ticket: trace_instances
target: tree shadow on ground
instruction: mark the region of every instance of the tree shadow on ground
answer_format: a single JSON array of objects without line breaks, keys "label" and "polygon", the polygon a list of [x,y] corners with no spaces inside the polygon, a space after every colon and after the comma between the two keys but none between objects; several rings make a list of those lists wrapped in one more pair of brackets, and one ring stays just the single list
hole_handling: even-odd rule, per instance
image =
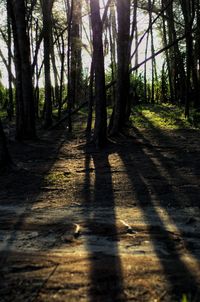
[{"label": "tree shadow on ground", "polygon": [[66,135],[64,129],[56,131],[53,133],[46,133],[39,139],[35,141],[28,141],[24,143],[20,142],[15,142],[11,144],[10,149],[12,148],[12,156],[15,162],[19,167],[19,169],[0,176],[0,196],[1,200],[0,204],[1,210],[0,214],[1,216],[0,229],[8,232],[5,245],[2,247],[0,263],[2,269],[6,266],[10,256],[12,253],[12,248],[15,242],[17,242],[20,231],[23,231],[25,223],[28,217],[31,217],[32,213],[32,209],[37,203],[43,191],[43,186],[45,186],[45,177],[51,169],[56,161],[63,144],[66,139]]},{"label": "tree shadow on ground", "polygon": [[[116,295],[112,301],[116,301],[118,296],[123,292],[123,284],[119,254],[117,243],[119,239],[117,234],[116,217],[115,211],[116,205],[113,189],[111,168],[108,159],[109,154],[114,152],[118,154],[123,163],[132,187],[132,194],[137,205],[142,212],[155,253],[163,268],[164,276],[168,285],[169,291],[168,295],[171,296],[171,301],[175,301],[180,300],[183,294],[195,299],[199,299],[200,295],[200,285],[196,274],[188,265],[183,258],[183,253],[184,247],[191,256],[199,261],[199,251],[194,248],[187,239],[188,234],[184,234],[181,226],[179,209],[186,207],[192,207],[197,206],[197,201],[192,200],[190,195],[184,193],[185,197],[184,202],[180,193],[176,188],[180,182],[184,184],[187,180],[187,175],[182,175],[177,168],[185,164],[185,161],[179,161],[179,166],[175,166],[162,155],[162,152],[165,148],[176,149],[177,158],[181,160],[181,154],[182,146],[180,146],[163,132],[156,128],[147,120],[150,126],[151,136],[153,136],[153,142],[145,136],[138,129],[134,128],[134,134],[141,142],[134,141],[124,142],[123,146],[109,147],[107,151],[86,153],[85,166],[85,180],[83,192],[87,211],[83,214],[85,218],[90,217],[91,219],[87,220],[88,225],[93,224],[98,213],[101,207],[107,207],[108,213],[107,217],[114,226],[114,241],[111,248],[117,257],[111,258],[102,254],[100,262],[102,266],[103,259],[108,259],[107,270],[100,269],[96,261],[97,254],[92,247],[92,237],[88,236],[87,247],[91,255],[91,273],[90,277],[92,288],[99,288],[101,294],[101,280],[105,280],[105,275],[109,273],[112,266],[112,278],[115,284],[119,284],[118,290]],[[177,234],[170,232],[158,209],[163,208],[168,218],[177,230]],[[90,164],[92,160],[94,164],[95,178],[95,188],[92,193],[91,178],[92,171]],[[90,291],[91,301],[95,301],[96,298],[95,291]],[[194,188],[194,196],[198,197],[198,192]],[[105,230],[104,236],[110,232],[110,230]],[[106,184],[105,182],[104,173],[106,173]],[[176,178],[180,181],[176,184]],[[109,291],[108,298],[111,297]]]},{"label": "tree shadow on ground", "polygon": [[[113,183],[111,166],[108,158],[111,153],[118,154],[125,168],[124,182],[129,178],[131,184],[132,196],[143,214],[150,238],[156,255],[163,267],[165,277],[171,290],[171,301],[178,301],[184,292],[190,294],[194,297],[199,297],[200,286],[194,273],[183,260],[180,254],[180,243],[167,228],[156,207],[162,207],[179,230],[180,237],[184,237],[178,222],[178,208],[186,206],[194,206],[191,196],[187,195],[186,203],[182,205],[182,200],[172,185],[175,176],[181,180],[182,174],[177,171],[172,162],[167,162],[159,148],[161,139],[163,143],[163,150],[166,145],[173,146],[172,142],[163,133],[159,133],[152,126],[151,133],[155,136],[156,146],[138,129],[134,129],[135,135],[143,142],[138,144],[134,141],[124,142],[123,146],[110,146],[103,151],[98,151],[93,148],[86,148],[85,153],[81,157],[85,156],[84,188],[80,187],[82,202],[81,208],[81,219],[84,223],[86,231],[81,236],[86,245],[90,261],[90,273],[89,298],[90,302],[107,301],[125,301],[123,276],[119,250],[120,235],[117,230],[116,201]],[[26,207],[26,211],[19,215],[13,224],[7,252],[2,259],[3,265],[9,258],[13,243],[17,238],[19,230],[23,229],[27,216],[31,216],[31,210],[41,194],[45,176],[53,165],[64,142],[58,137],[49,148],[45,143],[39,155],[42,164],[46,163],[40,175],[24,170],[18,174],[17,180],[14,174],[7,184],[12,197],[13,190],[21,192],[18,197],[22,200],[18,204]],[[55,224],[66,227],[67,217],[59,217]],[[199,262],[199,254],[189,245],[185,247]],[[173,198],[175,210],[170,212],[167,201],[168,197]],[[62,246],[64,241],[58,240],[56,247]],[[151,221],[153,216],[156,221],[159,229],[155,229],[155,221]],[[167,198],[163,198],[163,193],[167,193]],[[50,251],[54,247],[50,247],[46,250]],[[59,284],[55,291],[60,290]],[[126,207],[126,199],[123,203]],[[187,176],[182,180],[185,182]],[[27,153],[28,149],[23,151]],[[48,153],[48,161],[46,158]]]},{"label": "tree shadow on ground", "polygon": [[[143,143],[139,144],[133,148],[132,152],[120,150],[119,155],[123,162],[132,185],[138,207],[141,209],[149,231],[150,237],[154,247],[155,252],[162,265],[166,279],[171,289],[171,297],[180,299],[183,293],[185,293],[198,300],[200,296],[200,285],[192,271],[183,260],[180,254],[179,248],[180,242],[174,239],[172,234],[167,230],[166,226],[159,213],[156,207],[162,207],[166,212],[169,218],[179,231],[181,238],[184,238],[179,222],[178,212],[180,208],[197,206],[197,201],[191,200],[189,195],[186,192],[185,205],[178,192],[174,190],[173,183],[175,178],[185,183],[187,176],[183,177],[172,163],[170,165],[158,150],[152,144],[153,142],[147,139],[139,130],[135,128],[134,133],[138,139],[142,140]],[[157,129],[151,125],[150,130],[154,136],[154,143],[157,138],[158,148],[160,138],[168,147],[173,145],[171,140]],[[199,260],[199,253],[195,251],[194,246],[191,246],[185,242],[185,247],[191,255]],[[167,198],[171,198],[169,206],[167,200],[162,201],[163,194],[167,193]],[[152,215],[160,227],[155,232],[155,225],[152,220]],[[135,152],[139,154],[140,161],[138,162]],[[150,213],[147,209],[147,206],[152,208]],[[198,196],[198,192],[194,192],[196,197]],[[152,171],[154,177],[148,172]]]},{"label": "tree shadow on ground", "polygon": [[[90,281],[89,298],[91,302],[102,301],[126,301],[123,292],[123,281],[122,276],[121,263],[118,248],[118,237],[116,223],[115,203],[112,184],[111,169],[108,159],[108,153],[104,151],[87,151],[86,148],[85,167],[85,177],[83,194],[85,202],[83,217],[87,227],[88,227],[88,236],[86,236],[86,245],[91,259],[90,276]],[[92,189],[91,176],[91,162],[94,166],[94,189]],[[102,212],[104,216],[101,215],[101,209],[108,209]],[[107,176],[105,182],[105,172]]]},{"label": "tree shadow on ground", "polygon": [[[190,143],[195,141],[191,138],[194,131],[188,131],[180,132],[172,131],[176,133],[174,137],[167,132],[155,127],[147,118],[143,116],[143,119],[148,121],[151,135],[146,135],[136,128],[133,129],[134,135],[141,140],[146,146],[146,153],[151,154],[152,158],[156,159],[156,163],[151,160],[152,164],[157,168],[153,170],[158,171],[160,183],[166,183],[169,192],[172,197],[169,205],[181,208],[186,207],[196,207],[196,211],[200,214],[199,207],[199,202],[200,188],[199,184],[200,168],[200,156],[198,142],[196,142],[196,146]],[[150,178],[151,185],[156,192],[156,187]],[[165,147],[169,157],[165,156]],[[177,224],[176,217],[171,217]],[[185,141],[178,140],[179,136]]]}]

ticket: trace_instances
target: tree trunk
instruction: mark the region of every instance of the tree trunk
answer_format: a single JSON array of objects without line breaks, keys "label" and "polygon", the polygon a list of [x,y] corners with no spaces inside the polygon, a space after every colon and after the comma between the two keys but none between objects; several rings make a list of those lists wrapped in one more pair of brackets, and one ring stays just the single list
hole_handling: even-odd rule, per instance
[{"label": "tree trunk", "polygon": [[58,39],[59,43],[59,47],[61,63],[60,76],[60,87],[59,96],[58,113],[58,119],[62,118],[61,117],[62,104],[63,92],[63,85],[64,73],[64,69],[65,53],[65,49],[64,38],[62,34],[61,36],[61,43]]},{"label": "tree trunk", "polygon": [[[114,5],[114,0],[112,0],[110,10],[110,14],[109,23],[110,21],[109,30],[110,48],[111,69],[112,77],[112,81],[114,81],[116,77],[116,40],[117,36],[116,29],[116,21]],[[113,85],[112,90],[112,96],[111,100],[112,105],[114,105],[116,94],[115,88]]]},{"label": "tree trunk", "polygon": [[107,123],[106,100],[105,78],[104,61],[103,47],[102,38],[102,23],[101,19],[100,14],[99,0],[90,0],[91,16],[91,20],[93,36],[93,57],[95,77],[95,122],[94,137],[94,141],[97,147],[101,147],[105,145],[107,140]]},{"label": "tree trunk", "polygon": [[[170,74],[171,82],[173,86],[173,97],[172,101],[178,103],[176,102],[180,102],[184,104],[185,100],[185,96],[186,90],[185,92],[186,79],[184,67],[184,63],[182,57],[179,47],[178,43],[175,43],[173,47],[169,50],[170,70]],[[171,43],[177,39],[177,35],[175,26],[174,17],[174,12],[175,8],[173,3],[171,1],[170,5],[166,0],[164,2],[165,6],[167,6],[166,12],[167,20],[169,43]],[[164,23],[164,18],[163,21]]]},{"label": "tree trunk", "polygon": [[129,88],[130,88],[129,68],[130,56],[130,42],[129,44],[130,36],[130,0],[117,0],[117,6],[118,28],[117,51],[117,56],[118,60],[117,65],[117,83],[116,100],[114,108],[113,126],[111,130],[111,135],[117,134],[118,132],[122,131],[127,121],[128,117]]},{"label": "tree trunk", "polygon": [[71,0],[71,4],[69,0],[67,0],[67,7],[68,11],[67,14],[68,32],[68,41],[67,60],[67,74],[68,78],[67,91],[67,100],[68,98],[67,106],[68,116],[69,114],[68,123],[68,128],[69,132],[72,132],[72,122],[71,115],[73,104],[72,92],[71,77],[71,40],[72,22],[72,17],[74,4],[74,0]]},{"label": "tree trunk", "polygon": [[91,133],[92,123],[92,117],[93,111],[94,99],[93,101],[94,97],[93,93],[94,79],[94,67],[93,58],[92,60],[90,70],[90,76],[89,87],[89,91],[88,108],[88,115],[86,131],[88,134]]},{"label": "tree trunk", "polygon": [[[173,101],[174,97],[174,88],[172,79],[171,74],[172,74],[170,60],[169,50],[167,49],[165,52],[166,57],[167,67],[169,83],[170,97],[170,101]],[[164,16],[163,19],[163,37],[164,47],[166,47],[168,43],[167,39],[167,35],[166,22]],[[162,9],[164,9],[165,5],[165,0],[162,0]]]},{"label": "tree trunk", "polygon": [[197,3],[196,7],[197,15],[197,32],[196,43],[195,47],[196,51],[195,58],[196,56],[196,75],[197,79],[198,91],[195,101],[194,105],[196,110],[200,111],[200,68],[197,67],[200,66],[200,1],[198,0]]},{"label": "tree trunk", "polygon": [[54,46],[53,37],[54,39],[53,34],[53,33],[51,30],[51,41],[50,45],[51,53],[51,59],[53,71],[54,77],[54,81],[55,87],[53,87],[54,89],[53,88],[54,94],[54,100],[53,104],[57,106],[59,102],[59,91],[58,76],[58,72],[56,64],[56,60]]},{"label": "tree trunk", "polygon": [[[194,2],[191,0],[181,0],[181,6],[184,18],[185,24],[186,44],[186,93],[185,112],[185,116],[189,118],[190,110],[190,103],[192,87],[191,85],[192,71],[194,67],[194,52],[193,43],[192,28],[194,20],[195,14],[195,9]],[[198,86],[194,88],[198,90]],[[195,84],[194,81],[193,84]]]},{"label": "tree trunk", "polygon": [[[154,46],[153,33],[153,29],[150,25],[152,22],[152,8],[154,4],[154,1],[148,0],[149,14],[149,23],[150,28],[151,44],[151,53],[153,57],[154,57],[154,52],[155,54]],[[155,69],[154,71],[155,65],[155,58],[154,58],[153,58],[151,62],[151,69],[152,73],[151,80],[152,81],[151,88],[151,95],[150,100],[154,105],[155,99]]]},{"label": "tree trunk", "polygon": [[8,107],[7,109],[8,113],[8,117],[11,122],[14,112],[13,93],[12,82],[12,53],[11,49],[12,45],[11,30],[11,22],[10,13],[9,4],[7,1],[7,25],[8,43],[8,94],[9,92]]},{"label": "tree trunk", "polygon": [[53,3],[54,0],[41,0],[42,11],[43,17],[43,22],[44,42],[44,64],[45,84],[45,128],[49,128],[52,124],[52,98],[51,85],[50,64],[51,43],[51,36],[52,26],[51,15]]},{"label": "tree trunk", "polygon": [[11,14],[13,32],[14,42],[15,59],[16,77],[16,137],[19,139],[29,139],[35,137],[35,124],[34,101],[33,94],[32,75],[31,71],[30,50],[30,45],[29,38],[27,34],[27,28],[25,12],[25,6],[23,0],[13,1],[15,0],[8,0],[8,3]]},{"label": "tree trunk", "polygon": [[82,0],[76,0],[74,2],[72,14],[71,35],[71,69],[70,67],[71,75],[71,88],[72,106],[74,109],[75,104],[79,104],[81,95],[82,79],[82,68],[81,47],[81,13],[82,9],[81,4]]},{"label": "tree trunk", "polygon": [[[148,98],[147,87],[147,62],[145,62],[144,67],[144,98],[146,102]],[[148,51],[149,34],[149,33],[148,31],[147,36],[145,50],[145,60],[147,59]]]}]

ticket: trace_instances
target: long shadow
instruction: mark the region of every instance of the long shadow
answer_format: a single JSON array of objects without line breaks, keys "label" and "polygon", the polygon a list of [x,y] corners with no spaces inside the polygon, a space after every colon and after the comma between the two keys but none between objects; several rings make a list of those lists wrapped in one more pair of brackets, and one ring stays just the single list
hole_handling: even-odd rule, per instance
[{"label": "long shadow", "polygon": [[[60,150],[65,139],[63,138],[64,130],[61,130],[46,134],[36,141],[24,143],[14,143],[14,151],[12,151],[16,163],[23,163],[22,167],[8,175],[1,176],[1,183],[0,187],[2,195],[1,196],[2,198],[0,204],[2,208],[0,213],[1,217],[0,229],[8,232],[9,234],[6,240],[6,244],[0,252],[0,262],[1,270],[6,266],[11,255],[16,251],[11,249],[17,241],[20,233],[24,228],[27,218],[32,216],[32,208],[38,201],[39,196],[43,191],[43,186],[45,183],[45,177],[51,169],[57,159]],[[21,212],[17,212],[19,208]],[[3,210],[7,212],[2,212]]]},{"label": "long shadow", "polygon": [[[123,284],[121,267],[121,263],[118,250],[118,237],[116,223],[115,203],[112,184],[111,169],[106,151],[98,152],[86,150],[85,167],[86,174],[85,172],[84,194],[85,202],[83,216],[89,233],[86,236],[87,247],[90,257],[90,288],[89,293],[91,302],[110,301],[125,301],[123,293]],[[94,172],[91,168],[92,163],[94,167]],[[94,182],[94,188],[92,185],[92,179]]]},{"label": "long shadow", "polygon": [[[180,207],[178,208],[189,207],[195,207],[195,213],[200,215],[200,211],[198,210],[199,204],[199,199],[198,197],[200,194],[199,186],[194,186],[189,190],[187,190],[188,180],[188,175],[180,172],[180,168],[184,168],[188,170],[195,179],[196,177],[196,182],[199,183],[198,176],[199,178],[200,165],[199,156],[194,160],[194,153],[190,154],[191,151],[188,152],[187,148],[183,149],[182,145],[180,145],[175,141],[174,141],[166,134],[154,126],[147,118],[143,116],[143,120],[148,120],[149,128],[154,139],[156,139],[159,148],[160,139],[164,142],[164,146],[172,146],[175,150],[173,158],[168,160],[158,150],[160,149],[150,147],[150,152],[157,160],[165,174],[168,179],[164,178],[164,183],[168,182],[167,186],[169,194],[173,197],[173,201],[171,201],[171,206]],[[136,128],[134,128],[134,132],[147,146],[151,146],[151,141],[147,138]],[[186,186],[183,192],[176,193],[172,186],[181,186],[181,184]],[[171,218],[176,225],[177,225],[181,234],[182,232],[177,223],[176,214],[174,216],[172,210],[170,213]],[[189,244],[187,247],[190,252],[199,259],[200,256],[195,254],[193,250],[191,250]],[[170,209],[166,206],[166,210]],[[154,186],[154,183],[151,184]]]},{"label": "long shadow", "polygon": [[[150,237],[154,247],[155,252],[162,265],[165,277],[169,286],[172,300],[178,298],[179,300],[183,293],[186,293],[195,297],[200,297],[200,285],[194,275],[183,261],[179,252],[179,245],[173,236],[167,229],[157,210],[157,206],[163,206],[166,210],[168,209],[167,205],[160,204],[159,200],[160,196],[160,183],[175,201],[177,197],[171,188],[171,185],[168,181],[160,172],[157,166],[143,149],[147,149],[152,144],[139,134],[135,128],[135,131],[138,137],[143,139],[144,145],[135,146],[134,151],[130,149],[125,151],[123,150],[119,151],[119,155],[123,162],[132,185],[133,190],[136,197],[136,201],[143,214],[143,216],[148,227]],[[150,180],[148,176],[148,171],[152,171],[157,178]],[[173,222],[176,224],[177,213],[174,210]],[[154,197],[157,197],[157,205],[152,198],[152,192],[154,193]],[[157,230],[155,230],[155,220],[159,226]],[[154,154],[154,158],[158,158],[158,153]],[[151,155],[153,152],[153,148],[151,147],[150,148]],[[138,155],[140,159],[138,163]],[[133,153],[136,152],[137,156]],[[150,207],[151,211],[148,210]]]}]

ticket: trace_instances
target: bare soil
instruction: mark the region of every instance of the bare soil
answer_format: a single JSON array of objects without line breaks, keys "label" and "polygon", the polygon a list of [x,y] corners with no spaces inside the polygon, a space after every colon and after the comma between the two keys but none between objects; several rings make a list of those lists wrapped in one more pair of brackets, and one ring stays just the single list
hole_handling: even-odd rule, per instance
[{"label": "bare soil", "polygon": [[11,140],[9,146],[13,158],[19,169],[0,176],[0,301],[39,302],[57,302],[86,301],[94,302],[137,301],[152,302],[160,301],[171,302],[180,301],[185,293],[189,301],[200,301],[200,153],[200,130],[176,130],[166,131],[153,128],[145,129],[132,129],[129,138],[120,137],[116,142],[110,142],[104,150],[96,150],[92,144],[86,144],[86,139],[79,123],[77,123],[73,135],[67,134],[67,129],[61,128],[48,133],[42,133],[37,141],[18,143]]}]

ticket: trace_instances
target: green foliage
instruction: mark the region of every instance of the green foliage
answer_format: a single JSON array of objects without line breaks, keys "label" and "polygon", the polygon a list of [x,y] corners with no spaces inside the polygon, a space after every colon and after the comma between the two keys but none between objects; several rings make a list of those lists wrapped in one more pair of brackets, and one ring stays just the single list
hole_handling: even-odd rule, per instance
[{"label": "green foliage", "polygon": [[170,98],[169,85],[168,75],[166,70],[165,68],[165,64],[164,62],[162,69],[161,78],[159,82],[159,100],[163,102],[165,102],[169,101]]},{"label": "green foliage", "polygon": [[133,111],[131,119],[135,127],[139,128],[143,128],[156,127],[162,129],[170,129],[168,130],[176,129],[180,129],[191,128],[191,126],[189,122],[185,119],[184,114],[184,110],[181,108],[169,104],[161,105],[155,104],[157,105],[146,104],[144,105],[139,105],[134,108]]},{"label": "green foliage", "polygon": [[61,186],[65,184],[67,180],[68,181],[69,181],[69,177],[68,173],[66,173],[55,171],[53,171],[49,173],[45,176],[44,183],[46,185],[57,186]]},{"label": "green foliage", "polygon": [[182,297],[181,302],[189,302],[186,295],[184,294]]},{"label": "green foliage", "polygon": [[[152,84],[148,79],[146,85],[147,85],[146,90],[147,88],[147,99],[145,99],[145,83],[143,74],[135,74],[131,76],[130,85],[130,89],[131,97],[135,97],[134,104],[138,104],[136,103],[151,101],[152,91]],[[158,103],[159,101],[166,103],[169,99],[169,89],[168,76],[163,66],[162,75],[157,79],[158,80],[154,79],[154,102]]]},{"label": "green foliage", "polygon": [[144,90],[144,78],[142,74],[141,73],[139,74],[132,74],[130,80],[130,90],[131,98],[133,98],[133,100],[134,104],[138,104],[136,103],[146,101],[145,99]]},{"label": "green foliage", "polygon": [[0,83],[0,106],[1,108],[4,107],[5,102],[6,98],[6,96],[7,92],[5,87],[3,86],[1,82]]},{"label": "green foliage", "polygon": [[7,103],[6,105],[7,99],[7,89],[3,86],[1,82],[0,83],[0,118],[5,117],[7,115],[6,111]]}]

